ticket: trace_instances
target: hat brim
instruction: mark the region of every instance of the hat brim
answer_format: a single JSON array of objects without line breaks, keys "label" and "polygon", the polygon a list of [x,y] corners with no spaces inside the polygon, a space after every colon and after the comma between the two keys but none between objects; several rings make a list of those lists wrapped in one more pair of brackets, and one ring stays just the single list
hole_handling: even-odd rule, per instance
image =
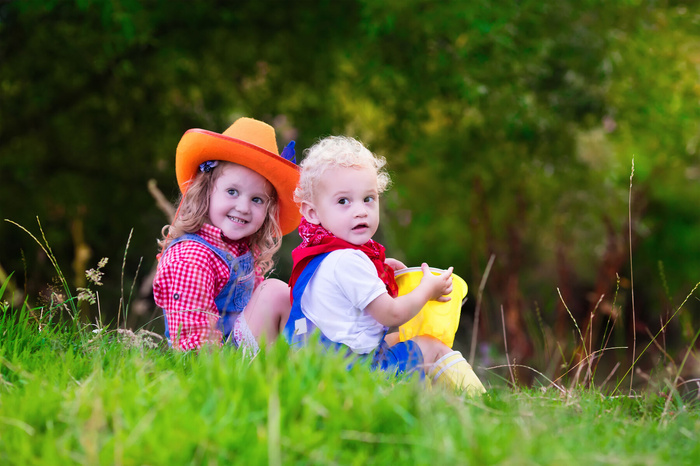
[{"label": "hat brim", "polygon": [[187,183],[195,177],[201,163],[212,160],[222,160],[242,165],[259,173],[271,183],[277,192],[279,207],[279,223],[283,234],[287,234],[293,231],[298,227],[301,217],[299,210],[293,200],[293,193],[299,179],[299,169],[295,164],[265,149],[245,141],[202,129],[190,129],[182,137],[177,147],[176,156],[176,174],[180,191],[184,194],[187,189]]}]

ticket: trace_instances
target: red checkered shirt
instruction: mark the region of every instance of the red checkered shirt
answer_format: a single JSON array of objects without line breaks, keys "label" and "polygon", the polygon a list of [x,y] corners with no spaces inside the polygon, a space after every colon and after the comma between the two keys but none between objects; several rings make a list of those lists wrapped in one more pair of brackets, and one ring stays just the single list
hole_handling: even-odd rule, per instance
[{"label": "red checkered shirt", "polygon": [[[197,349],[207,343],[221,345],[223,335],[216,325],[219,318],[219,312],[215,304],[215,299],[230,278],[230,271],[226,263],[211,249],[194,241],[182,241],[170,247],[160,259],[153,285],[155,303],[164,310],[173,347],[182,350]],[[209,224],[204,224],[197,234],[215,247],[231,252],[236,258],[248,251],[248,245],[242,242],[224,239],[221,230]],[[262,279],[256,276],[256,287]]]}]

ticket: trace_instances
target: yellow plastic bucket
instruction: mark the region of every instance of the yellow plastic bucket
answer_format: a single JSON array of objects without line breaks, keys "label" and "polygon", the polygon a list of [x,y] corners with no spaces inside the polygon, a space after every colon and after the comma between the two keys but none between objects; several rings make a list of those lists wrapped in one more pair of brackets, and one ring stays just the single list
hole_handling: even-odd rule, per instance
[{"label": "yellow plastic bucket", "polygon": [[[452,299],[447,302],[429,301],[416,316],[399,328],[400,341],[406,341],[418,335],[430,335],[441,340],[449,347],[453,346],[455,334],[458,328],[461,312],[461,307],[468,290],[466,282],[460,277],[453,273],[453,290],[448,296]],[[396,271],[395,276],[399,291],[397,295],[401,296],[411,292],[420,282],[423,275],[421,267],[411,267]],[[443,273],[442,269],[430,268],[431,272],[436,275]]]}]

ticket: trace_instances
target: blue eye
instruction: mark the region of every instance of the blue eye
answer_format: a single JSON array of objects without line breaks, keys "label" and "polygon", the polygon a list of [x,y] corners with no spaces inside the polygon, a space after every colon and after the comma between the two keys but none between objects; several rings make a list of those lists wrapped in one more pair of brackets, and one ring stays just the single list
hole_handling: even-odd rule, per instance
[{"label": "blue eye", "polygon": [[259,197],[255,197],[251,200],[255,203],[258,204],[264,204],[265,202],[265,200]]},{"label": "blue eye", "polygon": [[231,188],[226,190],[227,194],[231,196],[236,196],[238,195],[238,191],[235,189]]}]

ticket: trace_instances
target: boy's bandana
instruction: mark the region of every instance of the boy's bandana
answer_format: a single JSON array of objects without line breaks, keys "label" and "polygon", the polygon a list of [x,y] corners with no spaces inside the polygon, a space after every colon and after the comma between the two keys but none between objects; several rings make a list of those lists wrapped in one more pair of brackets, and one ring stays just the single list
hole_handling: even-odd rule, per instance
[{"label": "boy's bandana", "polygon": [[289,284],[291,289],[307,264],[314,256],[340,249],[355,249],[364,252],[370,259],[375,266],[378,276],[385,284],[388,292],[393,297],[398,296],[398,287],[395,280],[393,269],[385,264],[385,247],[372,239],[363,245],[358,246],[338,238],[320,225],[314,225],[302,218],[298,230],[303,242],[292,251],[293,267]]}]

